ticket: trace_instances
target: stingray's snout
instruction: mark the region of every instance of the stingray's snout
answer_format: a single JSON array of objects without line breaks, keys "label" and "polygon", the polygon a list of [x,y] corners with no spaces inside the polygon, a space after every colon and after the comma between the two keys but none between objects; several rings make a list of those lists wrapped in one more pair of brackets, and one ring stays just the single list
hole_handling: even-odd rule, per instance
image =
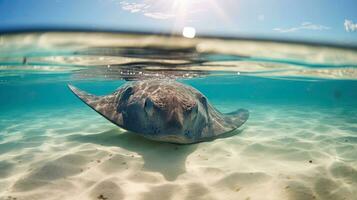
[{"label": "stingray's snout", "polygon": [[154,113],[153,114],[154,110],[154,105],[153,101],[149,98],[146,98],[144,104],[144,109],[146,113],[150,116],[152,116]]},{"label": "stingray's snout", "polygon": [[184,117],[183,110],[176,104],[171,104],[171,106],[166,105],[162,105],[154,102],[151,98],[149,98],[149,97],[145,99],[144,106],[145,111],[148,117],[152,119],[159,120],[156,122],[158,122],[164,126],[171,129],[182,129],[184,125]]},{"label": "stingray's snout", "polygon": [[182,112],[177,109],[175,109],[171,111],[168,116],[167,120],[167,124],[168,126],[173,128],[182,129],[184,121]]}]

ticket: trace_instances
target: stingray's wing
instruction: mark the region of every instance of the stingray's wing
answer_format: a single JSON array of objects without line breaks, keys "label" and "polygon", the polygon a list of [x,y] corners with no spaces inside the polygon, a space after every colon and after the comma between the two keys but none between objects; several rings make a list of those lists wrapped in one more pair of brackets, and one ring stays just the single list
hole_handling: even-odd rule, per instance
[{"label": "stingray's wing", "polygon": [[245,109],[238,109],[236,111],[224,114],[225,118],[228,123],[230,123],[237,128],[241,126],[248,120],[249,116],[249,111]]},{"label": "stingray's wing", "polygon": [[112,95],[102,96],[98,96],[90,94],[84,91],[80,90],[72,85],[68,84],[68,86],[73,93],[81,100],[94,110],[100,114],[113,123],[119,125],[117,126],[122,126],[123,122],[121,113],[118,113],[116,108],[115,95],[111,94]]},{"label": "stingray's wing", "polygon": [[202,131],[202,133],[201,137],[197,140],[198,142],[203,141],[208,141],[219,138],[223,138],[232,136],[239,132],[237,132],[233,131],[235,130],[241,126],[248,120],[249,116],[249,111],[245,109],[239,109],[233,112],[224,114],[220,112],[212,107],[210,108],[212,108],[209,113],[210,118],[210,122],[206,124],[210,125]]}]

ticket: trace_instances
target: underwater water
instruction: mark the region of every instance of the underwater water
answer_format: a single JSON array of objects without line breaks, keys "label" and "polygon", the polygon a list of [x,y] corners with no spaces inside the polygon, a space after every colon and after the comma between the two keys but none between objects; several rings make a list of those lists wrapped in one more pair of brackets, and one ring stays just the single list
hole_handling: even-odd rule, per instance
[{"label": "underwater water", "polygon": [[[100,33],[59,33],[28,33],[0,36],[0,199],[143,199],[241,199],[245,200],[276,199],[321,199],[342,200],[355,199],[357,195],[357,48],[271,41],[238,40],[219,38],[204,38],[186,39],[178,37]],[[124,83],[145,79],[173,79],[192,86],[202,92],[213,106],[225,114],[243,107],[251,112],[247,122],[230,136],[196,144],[182,145],[152,141],[119,128],[95,112],[73,95],[66,85],[70,83],[84,90],[97,95],[109,94]]]}]

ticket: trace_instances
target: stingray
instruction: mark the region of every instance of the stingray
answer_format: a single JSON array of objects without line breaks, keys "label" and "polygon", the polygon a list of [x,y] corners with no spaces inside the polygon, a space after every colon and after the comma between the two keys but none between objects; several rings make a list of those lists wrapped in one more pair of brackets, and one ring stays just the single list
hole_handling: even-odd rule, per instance
[{"label": "stingray", "polygon": [[114,93],[104,96],[96,96],[80,90],[72,85],[68,85],[72,92],[80,99],[90,107],[107,119],[118,126],[130,132],[135,133],[152,140],[174,143],[186,144],[212,140],[225,133],[230,132],[238,128],[246,122],[249,116],[248,110],[244,109],[239,109],[233,112],[223,114],[211,105],[208,100],[202,93],[190,86],[171,80],[140,80],[142,81],[129,82],[118,88]]}]

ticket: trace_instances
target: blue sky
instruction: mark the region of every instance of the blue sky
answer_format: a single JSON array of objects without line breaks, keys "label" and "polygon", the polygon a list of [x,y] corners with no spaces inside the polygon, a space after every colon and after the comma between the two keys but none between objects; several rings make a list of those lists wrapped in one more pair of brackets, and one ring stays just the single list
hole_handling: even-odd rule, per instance
[{"label": "blue sky", "polygon": [[325,42],[357,44],[357,0],[351,0],[243,0],[0,0],[0,31],[24,28],[68,27],[112,29],[120,30],[166,32],[180,32],[186,26],[190,26],[196,29],[197,34],[215,34],[233,36],[241,36],[300,40],[321,41]]}]

